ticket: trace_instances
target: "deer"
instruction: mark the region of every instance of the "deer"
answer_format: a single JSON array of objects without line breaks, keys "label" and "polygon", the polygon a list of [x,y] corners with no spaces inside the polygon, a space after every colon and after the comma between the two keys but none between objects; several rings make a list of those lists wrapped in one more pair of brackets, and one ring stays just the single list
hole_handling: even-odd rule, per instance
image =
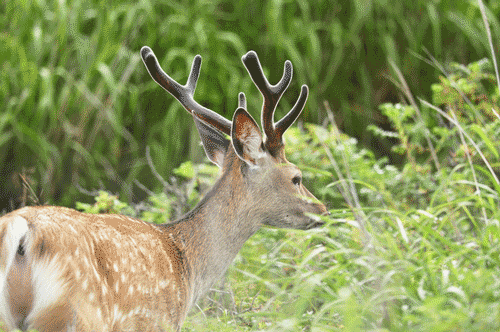
[{"label": "deer", "polygon": [[292,63],[286,60],[282,79],[275,85],[271,85],[265,76],[257,54],[251,50],[241,58],[254,83],[263,96],[261,123],[264,134],[247,110],[245,93],[238,94],[238,106],[231,121],[194,101],[194,94],[201,67],[201,55],[195,55],[186,85],[180,85],[163,71],[153,51],[145,45],[139,53],[152,79],[173,96],[192,116],[208,159],[222,170],[214,185],[195,207],[176,221],[164,224],[155,224],[119,214],[86,214],[66,207],[46,206],[31,206],[12,211],[0,218],[0,323],[6,330],[69,331],[179,331],[191,308],[224,274],[247,239],[264,226],[307,230],[324,225],[321,215],[329,215],[327,208],[306,189],[302,182],[301,170],[285,158],[283,134],[295,121],[304,107],[308,94],[308,87],[304,84],[294,106],[280,121],[274,122],[274,110],[292,78]]}]

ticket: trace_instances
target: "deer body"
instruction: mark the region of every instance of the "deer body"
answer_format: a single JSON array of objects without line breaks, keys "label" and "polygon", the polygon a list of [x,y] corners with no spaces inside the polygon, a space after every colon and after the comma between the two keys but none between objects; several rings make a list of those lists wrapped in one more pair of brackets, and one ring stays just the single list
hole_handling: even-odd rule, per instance
[{"label": "deer body", "polygon": [[[70,209],[55,207],[27,207],[2,217],[2,228],[8,230],[4,234],[1,248],[6,257],[14,257],[6,274],[2,266],[3,285],[4,301],[2,319],[9,329],[18,328],[24,329],[33,328],[42,331],[150,331],[159,330],[162,322],[171,322],[174,327],[185,317],[179,317],[193,294],[187,294],[186,262],[174,238],[164,237],[159,227],[137,220],[117,215],[96,215],[84,214]],[[9,281],[17,275],[15,267],[20,265],[29,266],[29,278],[15,287]],[[20,229],[21,245],[6,240]],[[29,299],[16,307],[13,302],[29,293]],[[147,324],[149,317],[152,324]],[[164,248],[170,248],[169,253]]]},{"label": "deer body", "polygon": [[[0,321],[9,331],[13,329],[47,331],[162,331],[168,328],[179,332],[183,321],[194,304],[226,270],[247,239],[263,225],[304,229],[315,227],[322,224],[305,213],[323,214],[328,212],[300,182],[300,170],[284,158],[281,136],[294,119],[275,124],[265,123],[267,141],[263,141],[259,127],[246,111],[244,96],[240,95],[240,105],[231,122],[204,108],[192,100],[199,69],[199,60],[195,60],[188,84],[182,87],[163,73],[149,47],[141,51],[144,61],[154,79],[177,98],[193,116],[208,157],[222,169],[221,176],[211,190],[193,210],[174,223],[155,225],[122,215],[91,215],[60,207],[26,207],[12,212],[0,218]],[[262,84],[250,70],[252,63],[245,63],[257,85]],[[267,118],[276,105],[264,106]],[[231,135],[230,142],[223,133]]]}]

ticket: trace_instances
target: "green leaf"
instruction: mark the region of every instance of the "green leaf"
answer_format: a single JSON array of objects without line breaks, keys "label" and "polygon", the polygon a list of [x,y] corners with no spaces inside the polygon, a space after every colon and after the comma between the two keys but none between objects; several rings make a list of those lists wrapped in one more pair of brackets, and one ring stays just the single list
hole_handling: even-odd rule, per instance
[{"label": "green leaf", "polygon": [[475,131],[481,138],[487,147],[494,155],[497,159],[499,158],[498,147],[492,142],[488,136],[484,131],[483,128],[476,124],[471,124],[471,129]]},{"label": "green leaf", "polygon": [[191,161],[187,161],[187,162],[182,163],[179,167],[173,170],[174,174],[190,179],[192,179],[195,175],[195,170]]}]

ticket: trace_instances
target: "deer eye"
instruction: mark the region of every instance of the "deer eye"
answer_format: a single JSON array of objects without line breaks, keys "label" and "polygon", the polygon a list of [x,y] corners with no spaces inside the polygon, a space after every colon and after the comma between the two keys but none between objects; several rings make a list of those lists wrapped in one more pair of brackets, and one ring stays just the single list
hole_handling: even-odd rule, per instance
[{"label": "deer eye", "polygon": [[302,180],[300,175],[297,175],[292,178],[292,183],[295,185],[299,185],[301,184],[301,180]]}]

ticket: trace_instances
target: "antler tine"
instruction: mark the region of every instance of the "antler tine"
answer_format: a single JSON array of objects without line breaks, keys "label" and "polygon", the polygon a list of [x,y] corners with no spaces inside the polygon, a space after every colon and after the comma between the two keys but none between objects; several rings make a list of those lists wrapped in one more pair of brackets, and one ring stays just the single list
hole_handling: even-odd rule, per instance
[{"label": "antler tine", "polygon": [[165,73],[160,66],[158,61],[152,50],[145,45],[141,50],[141,56],[145,65],[153,80],[177,99],[188,112],[192,114],[221,131],[229,135],[231,128],[231,122],[222,116],[209,109],[204,107],[198,103],[193,98],[201,66],[201,55],[196,55],[193,61],[190,74],[186,85],[182,86]]},{"label": "antler tine", "polygon": [[242,92],[240,92],[239,95],[239,99],[238,108],[242,108],[246,110],[247,110],[246,98],[244,93]]},{"label": "antler tine", "polygon": [[282,137],[283,133],[293,124],[300,114],[304,107],[307,100],[309,90],[307,85],[302,85],[301,92],[297,101],[290,111],[280,120],[275,124],[275,131],[277,137]]},{"label": "antler tine", "polygon": [[241,58],[254,83],[258,88],[263,96],[264,100],[261,117],[262,126],[267,137],[266,147],[274,146],[276,142],[280,141],[281,137],[276,136],[274,125],[274,112],[279,101],[282,95],[287,88],[292,78],[292,65],[290,61],[285,62],[283,75],[280,81],[275,85],[270,85],[267,79],[264,75],[260,62],[257,55],[254,51],[250,51]]}]

